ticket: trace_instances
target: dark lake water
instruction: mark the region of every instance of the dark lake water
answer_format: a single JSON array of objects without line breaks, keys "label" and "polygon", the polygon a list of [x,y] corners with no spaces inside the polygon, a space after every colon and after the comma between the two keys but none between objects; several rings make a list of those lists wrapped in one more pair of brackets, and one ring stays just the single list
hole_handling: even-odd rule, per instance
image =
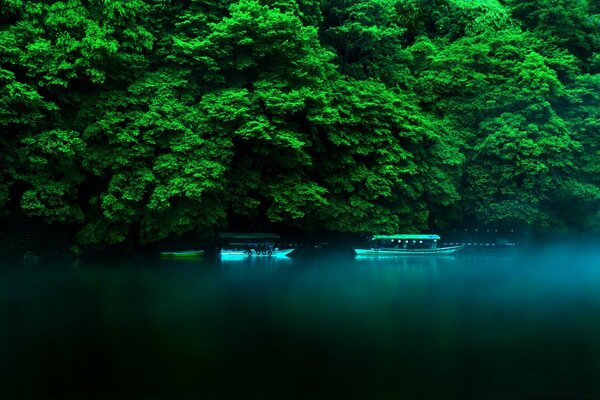
[{"label": "dark lake water", "polygon": [[600,250],[565,249],[464,253],[453,257],[355,258],[349,255],[324,253],[284,260],[217,261],[211,258],[181,261],[146,258],[122,260],[49,262],[29,267],[0,261],[0,399],[350,399],[600,399]]}]

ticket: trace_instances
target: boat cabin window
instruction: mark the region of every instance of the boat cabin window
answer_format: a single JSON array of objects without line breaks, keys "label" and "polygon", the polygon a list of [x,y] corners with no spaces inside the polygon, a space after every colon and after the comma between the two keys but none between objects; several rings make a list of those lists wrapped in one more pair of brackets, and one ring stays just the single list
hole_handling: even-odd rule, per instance
[{"label": "boat cabin window", "polygon": [[439,237],[431,234],[432,238],[408,238],[404,239],[392,237],[372,237],[372,248],[378,249],[385,248],[419,249],[433,249],[437,248],[437,242]]}]

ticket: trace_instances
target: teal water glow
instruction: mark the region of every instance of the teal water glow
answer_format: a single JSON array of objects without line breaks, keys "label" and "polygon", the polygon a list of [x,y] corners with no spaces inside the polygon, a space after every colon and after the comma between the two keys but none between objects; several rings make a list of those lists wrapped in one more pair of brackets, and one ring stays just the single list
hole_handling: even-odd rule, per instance
[{"label": "teal water glow", "polygon": [[5,262],[0,268],[0,399],[274,399],[297,398],[313,399],[522,398],[600,398],[600,252],[564,250],[461,254],[454,257],[358,258],[336,255],[298,257],[294,259],[194,260],[155,259],[61,262],[25,267]]}]

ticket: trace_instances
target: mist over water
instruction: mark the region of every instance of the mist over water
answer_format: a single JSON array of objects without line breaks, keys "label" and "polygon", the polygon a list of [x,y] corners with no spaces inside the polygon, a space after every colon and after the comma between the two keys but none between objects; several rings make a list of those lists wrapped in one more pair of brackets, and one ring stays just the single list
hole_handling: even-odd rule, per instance
[{"label": "mist over water", "polygon": [[562,398],[600,395],[600,249],[563,246],[539,250],[480,251],[442,257],[355,258],[326,252],[289,259],[246,259],[241,261],[140,259],[119,261],[107,260],[44,263],[28,269],[5,261],[0,266],[0,399],[173,399],[228,398],[250,399],[279,398],[505,398],[509,396]]}]

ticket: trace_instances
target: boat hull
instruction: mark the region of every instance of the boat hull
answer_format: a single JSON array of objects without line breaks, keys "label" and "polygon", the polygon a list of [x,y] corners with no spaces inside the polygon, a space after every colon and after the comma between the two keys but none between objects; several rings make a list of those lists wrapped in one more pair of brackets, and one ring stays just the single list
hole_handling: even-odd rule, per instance
[{"label": "boat hull", "polygon": [[161,257],[174,258],[185,258],[198,257],[203,255],[204,254],[204,250],[187,250],[189,251],[171,252],[160,252]]},{"label": "boat hull", "polygon": [[280,249],[272,250],[272,254],[269,255],[267,252],[258,252],[254,249],[248,250],[221,250],[220,253],[221,258],[239,258],[262,257],[268,258],[271,257],[286,257],[296,249]]},{"label": "boat hull", "polygon": [[388,249],[384,248],[380,249],[354,249],[356,255],[363,256],[396,256],[419,255],[442,255],[453,254],[462,249],[465,246],[453,246],[451,247],[447,247],[431,249]]}]

